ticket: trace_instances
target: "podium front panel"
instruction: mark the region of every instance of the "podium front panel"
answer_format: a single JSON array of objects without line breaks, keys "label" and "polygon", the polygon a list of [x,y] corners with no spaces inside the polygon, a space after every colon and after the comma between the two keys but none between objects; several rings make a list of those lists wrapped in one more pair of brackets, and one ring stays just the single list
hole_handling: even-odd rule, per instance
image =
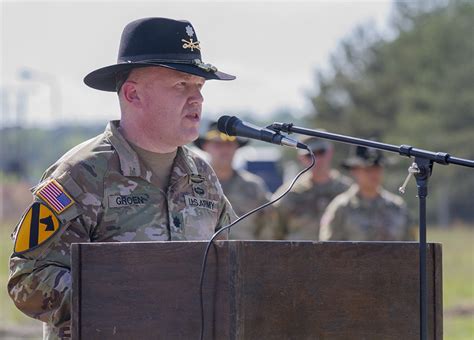
[{"label": "podium front panel", "polygon": [[[419,339],[419,299],[418,244],[409,242],[297,242],[275,241],[219,241],[211,248],[206,269],[204,289],[205,315],[205,339]],[[91,339],[198,339],[200,327],[199,278],[206,242],[147,242],[143,243],[99,243],[77,244],[72,245],[73,299],[72,329],[74,338]],[[440,244],[428,244],[427,265],[428,305],[428,339],[442,339],[442,297],[441,248]]]}]

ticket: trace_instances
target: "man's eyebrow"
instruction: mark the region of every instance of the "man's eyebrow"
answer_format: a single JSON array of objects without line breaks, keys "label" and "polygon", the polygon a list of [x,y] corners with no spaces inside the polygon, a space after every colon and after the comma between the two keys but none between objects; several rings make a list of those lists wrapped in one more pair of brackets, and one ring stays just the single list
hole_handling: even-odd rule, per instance
[{"label": "man's eyebrow", "polygon": [[184,80],[188,81],[193,80],[205,82],[205,79],[202,78],[198,76],[190,74],[181,74],[175,79],[180,80]]},{"label": "man's eyebrow", "polygon": [[180,74],[175,78],[180,79],[190,80],[192,77],[192,75],[188,74]]}]

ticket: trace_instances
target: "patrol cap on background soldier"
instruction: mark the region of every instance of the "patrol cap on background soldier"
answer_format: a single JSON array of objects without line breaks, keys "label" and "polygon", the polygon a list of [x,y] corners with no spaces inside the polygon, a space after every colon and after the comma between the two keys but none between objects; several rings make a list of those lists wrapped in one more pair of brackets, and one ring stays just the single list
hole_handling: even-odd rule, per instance
[{"label": "patrol cap on background soldier", "polygon": [[[270,195],[263,180],[259,177],[243,169],[235,170],[232,166],[234,157],[238,149],[248,144],[249,141],[240,137],[230,136],[221,132],[217,129],[217,122],[210,122],[208,129],[203,136],[199,138],[193,143],[198,147],[208,153],[210,157],[210,163],[217,175],[222,186],[224,193],[229,200],[236,214],[240,216],[261,205],[268,202]],[[272,207],[268,207],[264,210],[260,211],[246,218],[232,227],[229,238],[234,239],[246,239],[250,240],[262,237],[261,233],[266,223],[270,223]]]},{"label": "patrol cap on background soldier", "polygon": [[[306,136],[301,138],[301,142],[307,145],[311,149],[314,154],[316,158],[316,165],[310,170],[313,172],[314,180],[317,182],[324,182],[330,174],[332,167],[332,163],[334,152],[334,145],[327,140],[315,137],[310,136]],[[311,164],[311,156],[306,150],[302,149],[298,149],[298,157],[301,163],[305,168]],[[350,179],[346,178],[347,183],[350,183]]]},{"label": "patrol cap on background soldier", "polygon": [[[324,139],[319,138],[310,136],[306,136],[302,138],[301,137],[300,141],[305,144],[312,150],[315,155],[319,155],[324,154],[324,153],[332,148],[332,143]],[[307,151],[303,149],[298,149],[298,154],[301,155],[308,155]]]},{"label": "patrol cap on background soldier", "polygon": [[[282,199],[275,204],[278,214],[278,221],[274,227],[272,238],[294,240],[317,240],[319,235],[319,222],[326,207],[333,198],[346,190],[351,185],[351,180],[331,167],[334,150],[332,143],[320,138],[312,137],[305,137],[300,140],[310,147],[316,157],[316,163],[309,173],[304,174],[289,193]],[[302,166],[307,168],[311,163],[311,158],[307,151],[301,150],[298,154],[298,159]],[[289,187],[289,182],[285,183],[275,192],[274,197],[276,197]]]},{"label": "patrol cap on background soldier", "polygon": [[336,197],[328,206],[321,220],[320,240],[344,240],[367,241],[397,241],[413,239],[410,233],[410,222],[407,208],[402,198],[389,192],[382,187],[383,173],[383,166],[393,163],[391,159],[386,158],[381,150],[359,146],[355,146],[350,149],[349,157],[342,163],[343,167],[349,170],[356,183],[345,192]]},{"label": "patrol cap on background soldier", "polygon": [[16,306],[26,314],[44,322],[44,338],[70,338],[71,295],[70,244],[80,242],[206,240],[217,230],[231,222],[235,215],[218,182],[217,176],[208,164],[184,145],[198,138],[203,99],[201,89],[207,79],[230,80],[235,78],[202,61],[200,43],[190,22],[161,18],[146,18],[131,22],[125,27],[121,37],[117,63],[91,72],[83,79],[86,84],[95,89],[118,93],[122,120],[109,122],[104,133],[73,148],[44,173],[39,184],[33,190],[33,203],[21,219],[14,232],[15,244],[11,258],[8,291]]}]

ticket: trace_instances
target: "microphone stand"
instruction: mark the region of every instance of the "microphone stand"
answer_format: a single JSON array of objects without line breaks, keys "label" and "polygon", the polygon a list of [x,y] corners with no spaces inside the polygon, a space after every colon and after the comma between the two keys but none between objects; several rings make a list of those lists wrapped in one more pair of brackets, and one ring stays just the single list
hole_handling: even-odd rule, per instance
[{"label": "microphone stand", "polygon": [[403,156],[414,157],[414,162],[408,170],[409,173],[404,183],[399,190],[403,193],[409,180],[412,175],[415,177],[418,191],[419,205],[419,281],[420,301],[420,340],[427,340],[427,293],[426,270],[426,198],[428,194],[428,180],[432,173],[434,162],[445,165],[452,164],[474,168],[474,161],[455,157],[443,152],[434,152],[422,149],[418,149],[408,145],[403,145],[397,146],[364,139],[337,134],[298,127],[295,126],[291,123],[280,123],[276,122],[266,127],[276,132],[296,133],[335,141],[350,144],[369,147],[376,149],[398,153]]}]

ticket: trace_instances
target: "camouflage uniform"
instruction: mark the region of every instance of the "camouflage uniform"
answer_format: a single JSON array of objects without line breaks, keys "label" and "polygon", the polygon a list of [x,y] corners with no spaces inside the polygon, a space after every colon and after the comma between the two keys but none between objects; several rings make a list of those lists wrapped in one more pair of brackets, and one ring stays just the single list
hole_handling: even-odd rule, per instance
[{"label": "camouflage uniform", "polygon": [[[237,215],[241,216],[253,209],[269,201],[269,194],[263,181],[261,178],[245,170],[234,171],[233,177],[226,181],[221,181],[222,188],[226,196],[229,200]],[[231,228],[230,239],[248,239],[246,240],[258,239],[266,221],[270,206],[263,210],[251,215]]]},{"label": "camouflage uniform", "polygon": [[[71,288],[70,257],[70,244],[80,242],[205,240],[209,239],[214,232],[235,218],[235,214],[223,193],[215,173],[208,164],[185,147],[179,147],[174,163],[167,192],[152,184],[152,172],[143,164],[118,130],[118,122],[110,122],[104,133],[79,145],[68,152],[43,175],[41,183],[54,178],[76,202],[57,216],[61,224],[58,231],[40,246],[19,254],[13,253],[10,262],[9,294],[18,308],[28,315],[45,322],[45,338],[67,338],[70,333]],[[44,203],[37,194],[41,184],[33,190],[35,201]]]},{"label": "camouflage uniform", "polygon": [[364,199],[358,194],[359,190],[358,185],[353,185],[350,189],[335,198],[326,209],[321,221],[320,240],[342,240],[365,241],[399,241],[411,239],[409,228],[409,218],[406,206],[401,197],[393,194],[383,189],[380,190],[379,196],[374,199]]},{"label": "camouflage uniform", "polygon": [[[292,190],[282,199],[275,204],[278,211],[278,222],[274,231],[274,238],[292,240],[317,240],[319,233],[319,223],[325,208],[334,197],[343,192],[349,188],[351,180],[334,170],[330,174],[330,180],[322,184],[315,184],[312,180],[312,173],[306,173],[296,183]],[[275,192],[274,197],[279,195],[288,188],[289,183],[285,183]]]}]

